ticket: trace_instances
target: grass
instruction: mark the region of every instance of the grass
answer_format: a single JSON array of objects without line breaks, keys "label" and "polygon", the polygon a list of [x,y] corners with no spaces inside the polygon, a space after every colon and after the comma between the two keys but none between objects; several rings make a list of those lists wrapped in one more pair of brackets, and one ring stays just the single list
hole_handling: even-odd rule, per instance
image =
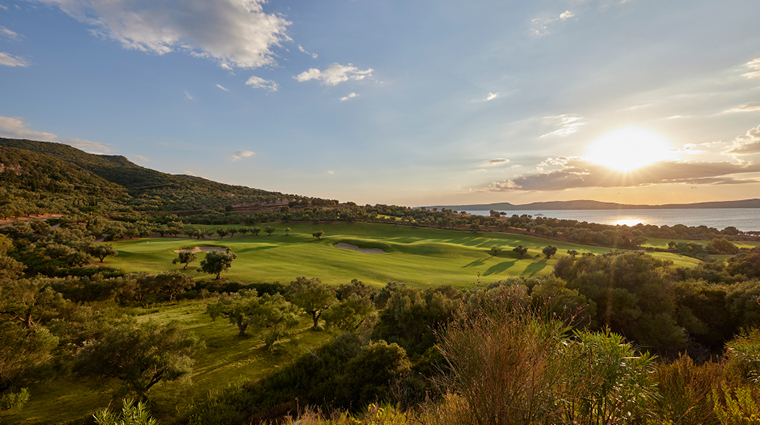
[{"label": "grass", "polygon": [[[310,329],[312,322],[308,317],[280,343],[284,350],[282,354],[272,354],[265,350],[259,336],[249,330],[249,336],[244,338],[237,337],[238,328],[222,318],[213,322],[205,312],[207,301],[200,300],[166,305],[159,308],[137,309],[138,320],[165,323],[173,320],[181,323],[183,328],[197,335],[206,345],[194,355],[195,362],[194,371],[190,376],[191,382],[161,382],[151,389],[149,395],[153,403],[151,411],[161,423],[165,423],[189,406],[204,399],[210,393],[220,391],[226,387],[261,378],[277,368],[289,363],[302,354],[327,342],[334,335],[325,331],[315,332]],[[12,415],[0,416],[0,423],[37,424],[63,423],[85,417],[109,405],[111,395],[103,388],[119,388],[118,380],[107,381],[78,379],[70,374],[61,378],[30,387],[32,398],[22,411]],[[118,400],[111,405],[121,406]]]},{"label": "grass", "polygon": [[[120,256],[106,258],[107,265],[130,271],[145,271],[153,273],[182,269],[181,265],[172,265],[172,261],[177,255],[174,250],[187,247],[208,245],[229,247],[238,257],[223,278],[248,282],[290,282],[299,276],[316,277],[327,283],[335,285],[348,282],[355,278],[376,286],[385,285],[388,281],[402,282],[419,287],[448,284],[469,288],[480,277],[481,283],[488,283],[512,276],[537,276],[551,273],[556,259],[545,260],[540,252],[544,246],[553,245],[558,248],[558,256],[566,255],[567,249],[598,254],[609,252],[609,248],[580,245],[515,234],[483,232],[476,234],[470,232],[368,223],[336,223],[326,224],[266,223],[257,225],[262,228],[270,225],[278,229],[272,236],[262,235],[219,239],[153,238],[123,241],[112,244]],[[379,248],[385,250],[386,254],[366,254],[334,247],[340,241],[364,248]],[[668,253],[657,253],[655,257],[672,260],[677,266],[694,266],[700,261]],[[511,250],[519,244],[530,249],[523,259],[519,259]],[[492,257],[489,252],[494,244],[504,250],[498,257]],[[326,231],[322,240],[316,240],[311,234],[318,230]],[[206,253],[198,253],[198,259],[188,268],[196,269]],[[208,277],[190,269],[187,273],[196,278]],[[286,226],[292,229],[288,237],[283,233]],[[213,230],[224,226],[203,226]]]}]

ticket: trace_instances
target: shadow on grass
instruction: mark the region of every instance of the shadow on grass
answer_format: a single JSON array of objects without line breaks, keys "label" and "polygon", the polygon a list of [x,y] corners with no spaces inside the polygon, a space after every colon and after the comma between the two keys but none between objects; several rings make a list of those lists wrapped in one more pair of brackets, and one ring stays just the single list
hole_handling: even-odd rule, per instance
[{"label": "shadow on grass", "polygon": [[475,260],[468,264],[462,267],[463,268],[476,267],[484,265],[486,260],[488,260],[490,257],[489,258],[477,260]]},{"label": "shadow on grass", "polygon": [[490,267],[483,275],[486,276],[494,274],[502,273],[516,264],[516,259],[511,261],[503,261]]},{"label": "shadow on grass", "polygon": [[258,246],[260,247],[256,247],[246,248],[238,250],[234,250],[233,252],[238,253],[250,252],[255,251],[270,249],[277,248],[276,246]]},{"label": "shadow on grass", "polygon": [[540,272],[545,268],[547,267],[547,260],[545,259],[540,260],[542,261],[535,262],[526,267],[525,272],[525,274],[530,276],[531,277],[535,276],[536,274]]}]

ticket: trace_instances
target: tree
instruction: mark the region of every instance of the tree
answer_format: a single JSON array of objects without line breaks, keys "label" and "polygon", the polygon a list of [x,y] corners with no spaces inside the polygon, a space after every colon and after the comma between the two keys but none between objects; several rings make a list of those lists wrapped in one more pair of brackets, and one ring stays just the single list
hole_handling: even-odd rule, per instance
[{"label": "tree", "polygon": [[528,248],[523,248],[522,245],[519,245],[512,250],[517,253],[521,260],[526,252],[527,254]]},{"label": "tree", "polygon": [[203,272],[216,275],[215,281],[220,279],[221,272],[225,271],[231,267],[232,261],[236,259],[236,255],[229,248],[224,252],[213,251],[207,252],[205,259],[201,261],[199,272]]},{"label": "tree", "polygon": [[542,253],[545,255],[547,260],[551,258],[551,256],[555,255],[557,251],[557,248],[553,246],[549,245],[550,246],[547,246],[542,249]]},{"label": "tree", "polygon": [[315,232],[314,231],[311,235],[319,240],[324,236],[325,232],[321,230]]},{"label": "tree", "polygon": [[218,228],[216,231],[216,232],[220,237],[220,239],[222,239],[228,234],[228,230],[225,228]]},{"label": "tree", "polygon": [[194,252],[188,251],[183,250],[178,253],[178,257],[171,262],[174,264],[185,264],[182,270],[187,270],[188,265],[192,262],[196,260],[197,256]]},{"label": "tree", "polygon": [[729,241],[721,238],[717,238],[712,240],[708,243],[707,248],[708,252],[714,251],[714,253],[730,255],[735,255],[739,253],[739,249],[736,245]]},{"label": "tree", "polygon": [[502,248],[501,248],[497,246],[492,246],[490,250],[491,255],[495,257],[499,255],[502,251]]},{"label": "tree", "polygon": [[89,247],[88,249],[88,253],[93,256],[99,258],[102,264],[107,256],[117,256],[118,252],[113,248],[111,244],[97,244]]},{"label": "tree", "polygon": [[571,256],[574,259],[579,253],[575,250],[567,250],[567,254]]},{"label": "tree", "polygon": [[134,392],[141,398],[145,399],[149,390],[158,382],[175,380],[191,372],[194,361],[191,357],[194,351],[200,344],[197,338],[182,331],[176,321],[165,325],[160,325],[152,321],[140,324],[125,322],[116,325],[107,330],[104,335],[95,341],[85,344],[77,354],[74,370],[82,375],[112,377],[120,378],[127,390]]},{"label": "tree", "polygon": [[296,281],[291,282],[288,289],[287,296],[290,302],[303,309],[312,319],[314,324],[312,330],[319,330],[318,321],[323,311],[330,307],[336,299],[336,294],[334,289],[327,285],[321,282],[318,278],[308,279],[304,277],[298,277]]},{"label": "tree", "polygon": [[283,335],[286,328],[292,328],[298,324],[298,308],[290,303],[280,294],[264,294],[260,297],[255,290],[245,290],[232,294],[223,294],[216,303],[207,305],[207,312],[213,320],[220,316],[228,318],[230,323],[236,325],[239,331],[239,336],[244,336],[246,331],[250,327],[258,329],[269,329],[264,335],[265,346],[269,348]]},{"label": "tree", "polygon": [[253,227],[255,228],[251,229],[251,233],[255,236],[257,236],[261,231],[262,230],[258,227]]},{"label": "tree", "polygon": [[168,295],[170,301],[174,301],[175,297],[186,290],[193,286],[194,284],[193,278],[179,271],[169,271],[171,272],[162,273],[155,276],[155,285],[157,288],[158,292]]},{"label": "tree", "polygon": [[267,226],[265,229],[265,230],[270,237],[276,230],[275,228],[271,226]]},{"label": "tree", "polygon": [[475,223],[474,223],[469,226],[469,230],[475,233],[479,232],[481,229],[479,224]]},{"label": "tree", "polygon": [[228,228],[227,230],[232,238],[233,236],[234,238],[234,234],[240,232],[240,229],[239,229],[235,227],[230,227],[232,228]]},{"label": "tree", "polygon": [[291,228],[287,227],[284,230],[284,231],[287,237],[288,236],[289,236],[288,234],[291,230]]},{"label": "tree", "polygon": [[206,234],[207,236],[207,232],[205,229],[197,227],[193,227],[189,230],[188,235],[191,237],[195,237],[198,239],[205,238]]},{"label": "tree", "polygon": [[328,329],[334,327],[340,330],[348,332],[355,331],[373,310],[373,304],[369,297],[363,297],[356,294],[352,294],[346,298],[335,302],[326,310],[322,316]]}]

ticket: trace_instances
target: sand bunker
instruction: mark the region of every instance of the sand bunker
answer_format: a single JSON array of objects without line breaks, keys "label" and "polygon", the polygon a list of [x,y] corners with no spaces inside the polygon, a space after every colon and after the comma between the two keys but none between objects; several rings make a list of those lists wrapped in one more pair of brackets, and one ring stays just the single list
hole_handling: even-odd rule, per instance
[{"label": "sand bunker", "polygon": [[382,249],[376,248],[361,248],[355,245],[344,243],[340,243],[333,245],[337,248],[351,250],[366,254],[382,254],[386,252]]},{"label": "sand bunker", "polygon": [[188,252],[197,253],[202,251],[205,252],[212,251],[221,252],[225,252],[227,248],[223,247],[215,246],[202,246],[200,247],[195,247],[191,249],[184,249],[174,250],[175,253],[184,252]]}]

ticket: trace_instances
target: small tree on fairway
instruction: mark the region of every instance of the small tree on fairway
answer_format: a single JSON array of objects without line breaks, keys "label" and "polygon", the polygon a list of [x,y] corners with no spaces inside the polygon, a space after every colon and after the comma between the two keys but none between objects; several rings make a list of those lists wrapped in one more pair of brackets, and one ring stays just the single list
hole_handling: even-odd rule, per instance
[{"label": "small tree on fairway", "polygon": [[557,248],[553,246],[549,245],[550,246],[547,246],[542,249],[542,253],[545,255],[547,260],[551,258],[552,256],[556,254],[557,250]]},{"label": "small tree on fairway", "polygon": [[199,272],[203,272],[216,275],[215,281],[220,279],[221,272],[225,271],[230,268],[233,260],[236,259],[236,255],[228,249],[224,252],[211,251],[206,254],[206,258],[201,261]]},{"label": "small tree on fairway", "polygon": [[261,231],[262,230],[258,227],[253,227],[255,228],[251,229],[251,233],[255,236],[257,236]]},{"label": "small tree on fairway", "polygon": [[308,279],[304,277],[298,277],[296,281],[290,283],[287,294],[289,301],[302,309],[312,318],[314,324],[312,330],[319,330],[318,322],[322,312],[331,306],[336,299],[336,294],[334,289],[327,285],[321,282],[318,278]]},{"label": "small tree on fairway", "polygon": [[291,228],[287,227],[284,230],[284,231],[287,237],[288,236],[289,236],[288,234],[291,230]]},{"label": "small tree on fairway", "polygon": [[492,246],[490,250],[491,255],[495,257],[499,255],[502,251],[502,248],[501,248],[497,246]]},{"label": "small tree on fairway", "polygon": [[186,270],[189,264],[197,259],[197,257],[195,253],[188,251],[180,251],[178,254],[178,258],[176,258],[171,262],[174,264],[185,264],[182,270]]},{"label": "small tree on fairway", "polygon": [[575,250],[568,250],[567,253],[569,255],[574,259],[579,253]]},{"label": "small tree on fairway", "polygon": [[276,229],[275,228],[271,226],[267,226],[265,229],[265,231],[269,234],[267,235],[271,236],[273,232],[274,233]]},{"label": "small tree on fairway", "polygon": [[316,239],[321,240],[321,237],[324,236],[325,232],[321,230],[317,231],[312,233],[313,237],[318,238]]},{"label": "small tree on fairway", "polygon": [[520,259],[522,259],[525,253],[527,253],[528,249],[527,248],[523,248],[522,245],[519,245],[512,250],[517,253]]},{"label": "small tree on fairway", "polygon": [[228,234],[228,230],[224,228],[220,228],[216,230],[216,232],[220,237],[220,239],[222,239]]},{"label": "small tree on fairway", "polygon": [[227,230],[232,238],[233,236],[234,238],[234,234],[239,232],[241,230],[235,227],[233,227],[228,229]]},{"label": "small tree on fairway", "polygon": [[169,301],[174,301],[175,297],[179,294],[192,287],[194,283],[191,277],[179,271],[169,271],[171,272],[161,273],[155,276],[155,285],[158,292],[169,295]]},{"label": "small tree on fairway", "polygon": [[475,223],[474,223],[469,226],[469,230],[475,233],[479,232],[481,229],[479,224]]},{"label": "small tree on fairway", "polygon": [[107,256],[117,256],[118,252],[113,248],[111,244],[98,244],[90,246],[86,251],[91,255],[100,259],[100,261],[102,264]]}]

